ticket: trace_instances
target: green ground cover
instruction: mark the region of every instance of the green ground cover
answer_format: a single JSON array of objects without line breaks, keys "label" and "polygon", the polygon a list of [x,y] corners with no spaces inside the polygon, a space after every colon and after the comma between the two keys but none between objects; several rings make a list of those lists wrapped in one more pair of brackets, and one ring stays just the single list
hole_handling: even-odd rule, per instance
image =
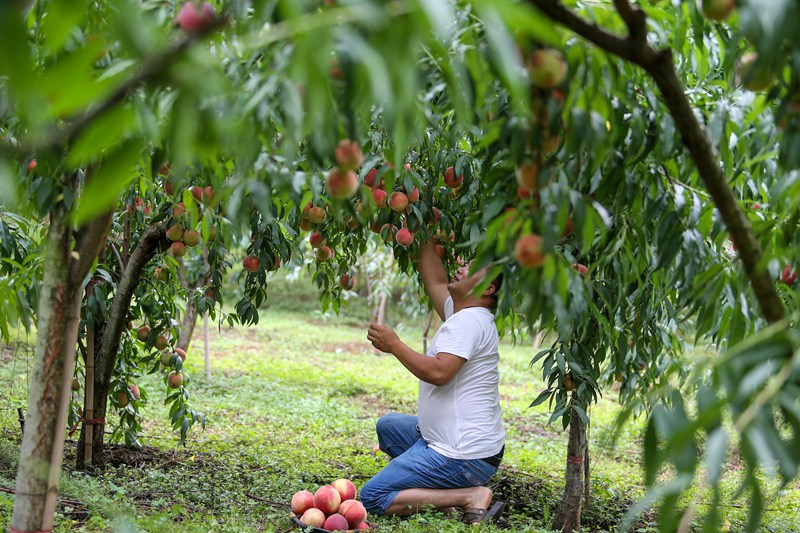
[{"label": "green ground cover", "polygon": [[[197,334],[187,360],[193,407],[205,413],[209,421],[205,431],[193,430],[186,447],[177,447],[177,436],[170,432],[162,400],[166,389],[160,375],[143,376],[139,382],[150,398],[143,410],[146,422],[145,448],[137,451],[112,446],[110,464],[105,471],[86,474],[74,471],[74,441],[68,442],[57,531],[195,531],[199,532],[292,531],[287,506],[293,492],[302,489],[312,490],[339,477],[348,477],[360,486],[389,460],[375,452],[374,421],[388,410],[414,412],[417,383],[393,357],[376,354],[366,339],[366,322],[358,309],[337,317],[299,308],[292,312],[278,304],[265,311],[257,327],[211,330],[212,379],[205,379],[202,355],[202,336]],[[502,346],[501,391],[508,441],[505,463],[490,483],[497,496],[510,504],[499,523],[489,530],[546,531],[561,493],[567,440],[559,425],[548,426],[548,406],[528,407],[542,387],[537,370],[528,367],[533,348],[526,346]],[[625,426],[614,448],[607,443],[620,409],[610,390],[591,411],[592,501],[584,516],[587,531],[612,531],[633,501],[643,493],[640,460],[641,420]],[[28,348],[4,346],[0,366],[0,433],[0,486],[13,489],[20,438],[16,407],[25,406]],[[763,531],[795,531],[800,521],[800,485],[795,484],[769,504]],[[377,519],[381,532],[468,531],[470,529],[440,513],[432,511],[409,519]],[[731,531],[742,531],[747,509],[746,496],[725,507],[726,527]],[[422,343],[421,326],[409,321],[398,326],[404,340],[419,349]],[[14,495],[0,492],[0,527],[8,528]],[[729,460],[725,491],[733,495],[741,472],[735,456]],[[648,514],[635,526],[637,531],[655,531],[655,518]]]}]

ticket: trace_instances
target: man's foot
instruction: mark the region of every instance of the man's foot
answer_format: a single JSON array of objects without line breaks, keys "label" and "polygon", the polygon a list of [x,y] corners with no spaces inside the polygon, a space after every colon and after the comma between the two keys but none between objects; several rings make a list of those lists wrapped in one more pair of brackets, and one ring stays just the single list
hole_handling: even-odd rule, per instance
[{"label": "man's foot", "polygon": [[462,517],[462,521],[466,524],[471,525],[476,525],[482,523],[486,523],[493,522],[498,517],[505,507],[505,502],[497,501],[488,510],[484,508],[464,508]]}]

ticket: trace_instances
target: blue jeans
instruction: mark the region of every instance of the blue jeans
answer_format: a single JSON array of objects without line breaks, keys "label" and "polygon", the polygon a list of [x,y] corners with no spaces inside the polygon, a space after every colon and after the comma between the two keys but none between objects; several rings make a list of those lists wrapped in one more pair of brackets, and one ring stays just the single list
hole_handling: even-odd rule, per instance
[{"label": "blue jeans", "polygon": [[392,457],[390,463],[364,485],[360,493],[361,501],[369,513],[383,515],[400,491],[412,488],[450,489],[485,485],[498,468],[480,459],[466,460],[448,458],[430,448],[422,437],[418,427],[418,416],[390,413],[378,419],[376,427],[380,449]]}]

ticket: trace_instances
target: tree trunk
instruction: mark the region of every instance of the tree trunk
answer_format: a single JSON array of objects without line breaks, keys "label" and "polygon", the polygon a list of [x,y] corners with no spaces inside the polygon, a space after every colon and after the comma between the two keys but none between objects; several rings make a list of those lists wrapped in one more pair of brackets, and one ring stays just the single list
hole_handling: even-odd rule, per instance
[{"label": "tree trunk", "polygon": [[[70,213],[60,201],[51,210],[44,261],[44,271],[38,309],[38,327],[33,374],[30,387],[27,416],[20,455],[16,483],[16,493],[11,531],[52,531],[58,493],[58,486],[62,465],[65,431],[78,333],[83,281],[95,259],[110,227],[112,212],[94,219],[76,233],[74,246]],[[73,176],[72,189],[73,195],[78,181]]]},{"label": "tree trunk", "polygon": [[191,302],[188,302],[183,316],[180,323],[180,332],[178,342],[176,347],[188,352],[188,350],[197,321],[199,312],[197,306],[192,304]]},{"label": "tree trunk", "polygon": [[582,505],[584,493],[584,469],[587,445],[586,428],[576,411],[572,410],[569,427],[569,437],[567,449],[566,475],[565,488],[554,519],[553,528],[564,533],[581,530],[581,523]]},{"label": "tree trunk", "polygon": [[[108,395],[121,337],[127,323],[127,316],[134,291],[140,280],[144,267],[161,248],[167,245],[164,224],[149,227],[142,235],[138,245],[132,252],[115,292],[108,318],[100,338],[95,360],[94,401],[94,415],[96,420],[105,420],[108,401]],[[92,465],[101,466],[104,461],[103,453],[105,426],[105,422],[94,424],[92,443],[93,452]],[[84,424],[78,444],[76,465],[78,469],[86,468],[84,458],[86,443],[86,428]]]}]

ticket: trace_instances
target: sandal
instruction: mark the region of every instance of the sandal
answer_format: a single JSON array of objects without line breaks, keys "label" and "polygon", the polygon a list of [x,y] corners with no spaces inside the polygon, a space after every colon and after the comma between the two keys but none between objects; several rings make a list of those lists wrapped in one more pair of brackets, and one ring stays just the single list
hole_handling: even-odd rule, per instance
[{"label": "sandal", "polygon": [[498,517],[505,507],[505,502],[497,501],[491,506],[489,510],[477,508],[463,508],[462,522],[469,525],[484,523],[489,523]]}]

